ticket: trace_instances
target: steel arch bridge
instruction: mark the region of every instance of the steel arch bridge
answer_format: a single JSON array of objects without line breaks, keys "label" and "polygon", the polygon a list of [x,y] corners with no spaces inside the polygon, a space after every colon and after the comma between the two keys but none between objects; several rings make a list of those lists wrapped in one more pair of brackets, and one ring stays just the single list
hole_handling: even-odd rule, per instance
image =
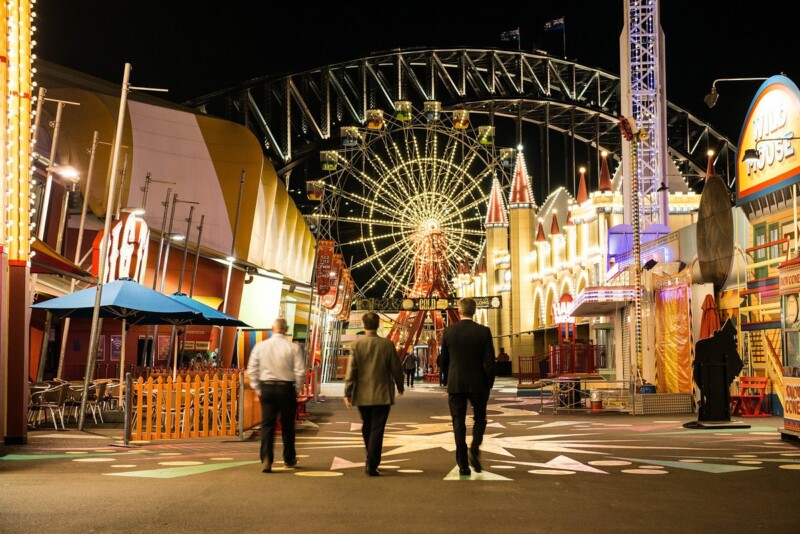
[{"label": "steel arch bridge", "polygon": [[[290,172],[297,164],[314,155],[332,139],[338,137],[338,126],[365,125],[367,110],[373,108],[394,110],[395,101],[408,100],[421,109],[424,101],[439,100],[445,109],[464,108],[472,113],[489,115],[487,123],[499,117],[515,120],[518,138],[523,123],[531,123],[548,132],[559,132],[573,140],[620,157],[622,151],[618,123],[621,96],[619,76],[571,61],[526,52],[489,49],[454,48],[450,49],[400,49],[280,77],[266,77],[249,81],[239,86],[200,97],[185,103],[199,111],[243,124],[262,139],[265,152],[276,164],[280,176]],[[701,189],[707,162],[707,150],[714,149],[716,170],[733,190],[735,177],[736,145],[702,121],[677,105],[667,104],[667,135],[670,155],[691,188]],[[543,136],[543,153],[550,153],[550,134]]]}]

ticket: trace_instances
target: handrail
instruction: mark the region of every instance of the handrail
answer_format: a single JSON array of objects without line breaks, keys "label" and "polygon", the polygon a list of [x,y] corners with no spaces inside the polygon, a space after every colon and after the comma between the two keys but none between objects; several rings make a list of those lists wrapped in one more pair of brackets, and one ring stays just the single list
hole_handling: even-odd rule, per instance
[{"label": "handrail", "polygon": [[776,394],[782,406],[785,406],[785,391],[783,377],[783,367],[780,361],[780,358],[771,340],[764,331],[761,331],[762,338],[766,341],[766,345],[768,348],[768,354],[766,366],[767,373],[773,384],[773,390]]},{"label": "handrail", "polygon": [[748,253],[765,248],[782,244],[785,244],[791,241],[787,238],[783,238],[777,240],[766,243],[748,248],[745,249],[745,252]]}]

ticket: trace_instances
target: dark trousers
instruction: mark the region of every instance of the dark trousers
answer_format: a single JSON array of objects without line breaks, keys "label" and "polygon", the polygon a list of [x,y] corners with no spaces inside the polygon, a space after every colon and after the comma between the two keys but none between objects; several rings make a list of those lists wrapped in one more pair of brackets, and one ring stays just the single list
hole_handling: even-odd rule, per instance
[{"label": "dark trousers", "polygon": [[452,421],[456,447],[456,458],[459,468],[464,469],[469,468],[466,439],[466,424],[467,400],[472,405],[474,421],[472,437],[470,448],[473,452],[477,453],[482,442],[487,423],[486,415],[488,398],[488,393],[450,393],[449,398],[449,405]]},{"label": "dark trousers", "polygon": [[273,450],[274,446],[277,417],[280,413],[283,448],[283,458],[286,463],[292,463],[296,460],[295,441],[295,419],[297,407],[296,395],[293,383],[276,383],[266,382],[261,384],[261,393],[260,398],[262,414],[260,458],[262,463],[266,458],[271,464],[274,460]]},{"label": "dark trousers", "polygon": [[415,374],[415,369],[413,368],[411,369],[405,369],[406,381],[406,385],[412,387],[413,387]]},{"label": "dark trousers", "polygon": [[370,406],[357,406],[363,422],[362,429],[362,434],[367,453],[366,458],[366,466],[369,471],[376,471],[381,461],[382,445],[384,434],[386,424],[390,410],[391,405],[374,405]]}]

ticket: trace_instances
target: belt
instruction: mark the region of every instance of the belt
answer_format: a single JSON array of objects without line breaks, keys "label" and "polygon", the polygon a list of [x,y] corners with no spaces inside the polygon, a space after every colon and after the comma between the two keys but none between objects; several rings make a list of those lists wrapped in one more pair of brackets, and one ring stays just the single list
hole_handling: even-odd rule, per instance
[{"label": "belt", "polygon": [[294,385],[294,381],[287,381],[271,380],[269,381],[265,381],[261,383],[264,385],[278,386],[281,385]]}]

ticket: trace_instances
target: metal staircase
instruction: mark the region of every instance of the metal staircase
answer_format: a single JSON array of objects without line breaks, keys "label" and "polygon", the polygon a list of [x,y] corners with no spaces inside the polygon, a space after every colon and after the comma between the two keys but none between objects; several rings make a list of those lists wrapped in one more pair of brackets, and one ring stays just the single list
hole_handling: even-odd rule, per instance
[{"label": "metal staircase", "polygon": [[745,297],[746,302],[740,309],[741,330],[743,334],[741,352],[745,366],[744,373],[750,376],[767,376],[772,384],[771,391],[776,393],[783,406],[784,400],[784,387],[783,378],[779,281],[777,275],[777,265],[788,257],[789,239],[780,239],[757,245],[745,251],[757,260],[747,266],[748,279],[746,289],[740,292],[740,296]]}]

